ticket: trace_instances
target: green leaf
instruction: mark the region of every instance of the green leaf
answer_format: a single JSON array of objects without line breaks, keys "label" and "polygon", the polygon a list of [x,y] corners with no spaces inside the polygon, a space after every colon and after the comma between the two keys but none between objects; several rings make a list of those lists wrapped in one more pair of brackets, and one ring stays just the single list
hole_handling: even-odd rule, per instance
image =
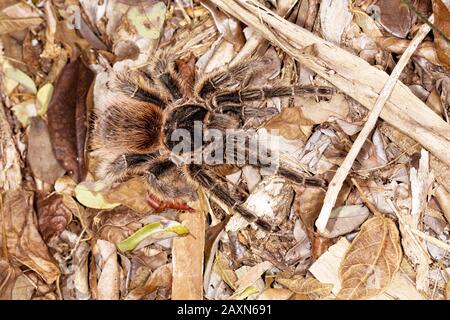
[{"label": "green leaf", "polygon": [[100,181],[95,182],[83,182],[77,185],[74,190],[75,196],[80,203],[87,207],[97,209],[107,210],[112,209],[120,205],[119,203],[109,203],[105,198],[101,191],[105,189],[104,183]]},{"label": "green leaf", "polygon": [[184,226],[178,222],[174,221],[161,220],[147,225],[135,232],[131,236],[117,244],[118,249],[123,252],[130,251],[134,250],[142,241],[147,240],[156,241],[165,239],[170,238],[176,236],[185,236],[189,234],[189,230]]},{"label": "green leaf", "polygon": [[38,108],[37,114],[40,116],[44,115],[47,112],[49,103],[52,96],[53,95],[54,87],[51,83],[47,83],[38,90],[37,95],[37,110]]},{"label": "green leaf", "polygon": [[12,67],[5,67],[4,72],[6,77],[13,80],[17,82],[30,92],[36,94],[37,90],[36,86],[33,80],[26,74],[20,70]]}]

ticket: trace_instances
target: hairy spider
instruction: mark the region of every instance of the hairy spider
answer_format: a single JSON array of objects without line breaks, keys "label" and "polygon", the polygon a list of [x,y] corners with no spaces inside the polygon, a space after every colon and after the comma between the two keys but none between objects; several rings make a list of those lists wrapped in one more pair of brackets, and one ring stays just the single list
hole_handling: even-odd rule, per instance
[{"label": "hairy spider", "polygon": [[[243,84],[258,71],[262,71],[267,61],[263,59],[253,59],[201,76],[191,89],[179,75],[174,61],[167,58],[167,54],[159,54],[144,71],[133,71],[117,74],[106,84],[111,91],[102,102],[95,106],[91,147],[101,160],[96,173],[99,177],[111,182],[120,181],[135,176],[143,176],[148,183],[151,205],[157,209],[163,203],[172,203],[172,208],[187,209],[186,200],[192,198],[195,188],[202,186],[212,198],[240,214],[249,221],[254,222],[266,230],[273,230],[270,224],[259,218],[242,205],[241,199],[231,195],[227,188],[226,180],[220,172],[228,164],[212,164],[174,161],[172,150],[178,145],[173,136],[176,131],[181,129],[195,136],[195,123],[201,123],[203,134],[214,129],[224,133],[225,140],[227,128],[240,129],[246,118],[264,113],[267,108],[255,107],[253,102],[262,101],[274,97],[286,97],[304,95],[330,96],[334,91],[331,87],[293,86],[250,87]],[[285,166],[279,165],[276,173],[297,184],[323,187],[327,184],[322,179],[304,176],[289,169]],[[199,145],[192,144],[191,153],[202,154],[207,148],[211,148],[211,142],[203,142]],[[247,142],[245,146],[244,162],[249,164],[252,151]],[[263,164],[257,162],[251,164],[260,168]],[[189,160],[193,156],[188,154]]]}]

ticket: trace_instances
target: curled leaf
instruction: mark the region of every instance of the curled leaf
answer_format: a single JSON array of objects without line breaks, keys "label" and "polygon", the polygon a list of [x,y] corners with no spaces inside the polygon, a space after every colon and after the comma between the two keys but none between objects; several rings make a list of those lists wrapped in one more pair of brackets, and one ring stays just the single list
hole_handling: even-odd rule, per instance
[{"label": "curled leaf", "polygon": [[339,273],[341,288],[338,297],[342,299],[366,299],[383,293],[391,282],[399,268],[403,254],[401,249],[399,233],[397,227],[393,221],[387,218],[382,216],[375,217],[367,221],[362,225],[361,230],[350,246],[340,266]]}]

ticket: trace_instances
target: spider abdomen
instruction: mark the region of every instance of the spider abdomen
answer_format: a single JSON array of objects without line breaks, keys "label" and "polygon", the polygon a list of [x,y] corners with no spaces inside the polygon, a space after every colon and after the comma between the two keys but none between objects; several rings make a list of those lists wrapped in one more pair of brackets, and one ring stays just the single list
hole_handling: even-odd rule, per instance
[{"label": "spider abdomen", "polygon": [[162,120],[163,116],[160,109],[148,103],[133,101],[121,98],[105,110],[104,113],[99,115],[95,129],[97,142],[104,148],[114,150],[125,150],[131,153],[145,154],[151,152],[159,147],[162,133]]}]

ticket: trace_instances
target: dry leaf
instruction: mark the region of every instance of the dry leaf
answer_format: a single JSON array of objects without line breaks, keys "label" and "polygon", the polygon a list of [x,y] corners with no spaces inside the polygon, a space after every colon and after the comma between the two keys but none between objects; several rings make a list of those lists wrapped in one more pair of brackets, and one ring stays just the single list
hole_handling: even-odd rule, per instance
[{"label": "dry leaf", "polygon": [[127,16],[129,21],[134,27],[139,35],[145,38],[154,39],[159,39],[161,30],[165,20],[166,9],[166,5],[162,2],[158,2],[150,6],[146,6],[132,7],[128,12]]},{"label": "dry leaf", "polygon": [[305,142],[311,132],[303,127],[311,126],[315,123],[308,119],[300,108],[284,108],[281,113],[273,117],[264,127],[267,129],[272,129],[279,130],[279,134],[285,138],[291,140],[295,140],[300,139]]},{"label": "dry leaf", "polygon": [[20,269],[18,267],[14,266],[4,257],[0,257],[0,300],[12,300],[12,293],[17,279],[21,273]]},{"label": "dry leaf", "polygon": [[86,100],[91,83],[94,77],[93,73],[89,68],[88,70],[79,59],[66,65],[62,71],[60,77],[56,83],[54,93],[48,109],[48,122],[49,130],[56,158],[64,168],[71,173],[76,181],[78,182],[84,179],[85,171],[84,153],[87,127],[86,114]]},{"label": "dry leaf", "polygon": [[293,294],[293,292],[287,289],[281,288],[267,288],[258,296],[257,300],[288,300]]},{"label": "dry leaf", "polygon": [[322,234],[325,237],[330,238],[334,238],[348,233],[354,230],[362,224],[368,217],[370,213],[366,206],[358,205],[348,205],[350,206],[337,207],[332,211],[325,230]]},{"label": "dry leaf", "polygon": [[143,286],[138,288],[133,289],[125,298],[127,300],[136,300],[145,298],[145,296],[151,293],[160,287],[170,288],[172,283],[172,269],[171,264],[167,264],[162,266],[155,270],[147,280]]},{"label": "dry leaf", "polygon": [[396,36],[401,38],[405,38],[409,32],[411,28],[412,24],[412,16],[410,11],[408,7],[402,4],[402,0],[378,0],[375,5],[368,9],[373,11],[375,20],[387,31]]},{"label": "dry leaf", "polygon": [[292,291],[304,297],[304,300],[314,300],[323,299],[330,296],[334,284],[325,284],[320,282],[313,277],[294,276],[293,278],[283,278],[281,277],[276,279],[277,282],[285,286]]},{"label": "dry leaf", "polygon": [[119,300],[119,290],[120,268],[117,259],[118,258],[115,244],[102,240],[98,240],[93,250],[95,257],[97,271],[99,275],[98,279],[97,288],[98,299],[103,300]]},{"label": "dry leaf", "polygon": [[252,267],[247,268],[239,277],[239,279],[236,283],[237,288],[234,294],[229,299],[241,299],[246,296],[253,294],[258,293],[259,290],[253,285],[259,280],[261,280],[261,276],[268,270],[272,268],[272,264],[268,261],[264,261]]},{"label": "dry leaf", "polygon": [[56,180],[64,174],[65,170],[63,169],[55,158],[53,151],[47,126],[44,120],[39,117],[33,117],[30,124],[28,144],[28,162],[35,177],[50,184],[54,184]]},{"label": "dry leaf", "polygon": [[11,17],[5,14],[0,12],[0,35],[15,32],[20,31],[32,26],[37,26],[43,22],[42,18],[38,17]]},{"label": "dry leaf", "polygon": [[[433,10],[435,17],[435,23],[436,27],[440,30],[446,35],[447,39],[450,38],[450,12],[446,5],[440,0],[433,0]],[[450,68],[450,43],[445,40],[440,34],[434,31],[435,41],[435,45],[437,53],[439,60],[449,68]]]},{"label": "dry leaf", "polygon": [[216,259],[214,263],[214,267],[213,267],[215,272],[220,275],[223,280],[226,283],[234,290],[236,290],[236,284],[238,280],[238,279],[233,269],[231,268],[230,263],[228,259],[223,253],[219,251],[217,254]]},{"label": "dry leaf", "polygon": [[393,221],[387,218],[382,216],[375,217],[367,221],[362,225],[361,230],[353,241],[344,258],[340,266],[339,273],[342,288],[337,296],[342,299],[364,299],[378,295],[385,291],[388,286],[391,282],[400,266],[402,255],[399,234],[397,227]]},{"label": "dry leaf", "polygon": [[148,196],[148,190],[146,185],[142,178],[136,177],[122,183],[118,186],[109,192],[105,194],[105,198],[108,202],[113,203],[119,203],[135,211],[143,214],[151,211],[152,209],[147,200]]},{"label": "dry leaf", "polygon": [[55,194],[51,196],[37,201],[37,206],[38,220],[39,230],[47,244],[51,238],[60,234],[66,227],[70,222],[72,218],[72,214],[70,210],[66,206],[63,202],[63,196]]},{"label": "dry leaf", "polygon": [[0,238],[1,247],[6,248],[9,255],[36,272],[49,284],[54,282],[60,276],[60,271],[50,255],[39,233],[36,225],[37,223],[33,208],[33,192],[18,191],[8,191],[2,194],[2,205],[0,219],[2,234]]}]

